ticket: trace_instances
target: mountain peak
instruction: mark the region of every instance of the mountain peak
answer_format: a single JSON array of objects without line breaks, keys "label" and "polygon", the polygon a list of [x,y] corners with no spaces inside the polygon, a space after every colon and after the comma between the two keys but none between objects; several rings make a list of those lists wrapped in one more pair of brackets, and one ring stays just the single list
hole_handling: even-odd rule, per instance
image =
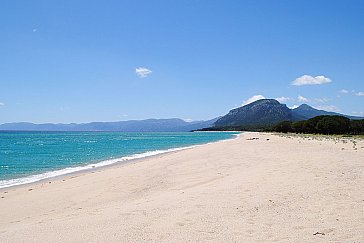
[{"label": "mountain peak", "polygon": [[[340,114],[316,109],[306,104],[303,104],[298,107],[294,109],[290,109],[284,104],[279,103],[276,99],[261,99],[246,105],[230,110],[229,113],[217,120],[214,124],[215,127],[231,127],[235,126],[250,127],[262,127],[275,124],[279,122],[286,121],[294,121],[305,120],[316,116],[323,115],[342,115]],[[356,117],[345,116],[351,119],[359,119]]]},{"label": "mountain peak", "polygon": [[244,106],[250,105],[254,105],[269,104],[273,104],[278,105],[276,104],[280,105],[280,104],[277,100],[273,99],[262,99],[255,101]]},{"label": "mountain peak", "polygon": [[271,99],[261,99],[241,107],[233,109],[226,115],[222,117],[215,122],[215,126],[237,126],[252,125],[270,125],[286,120],[291,120],[291,111],[285,104],[280,104],[277,100]]},{"label": "mountain peak", "polygon": [[314,108],[306,104],[301,104],[300,106],[292,110],[316,110]]},{"label": "mountain peak", "polygon": [[294,109],[291,110],[293,115],[293,118],[296,120],[304,120],[312,118],[317,116],[326,115],[332,115],[330,116],[337,115],[346,117],[350,119],[363,119],[362,117],[358,117],[346,115],[334,112],[331,112],[319,109],[314,108],[306,104],[303,104],[298,107]]}]

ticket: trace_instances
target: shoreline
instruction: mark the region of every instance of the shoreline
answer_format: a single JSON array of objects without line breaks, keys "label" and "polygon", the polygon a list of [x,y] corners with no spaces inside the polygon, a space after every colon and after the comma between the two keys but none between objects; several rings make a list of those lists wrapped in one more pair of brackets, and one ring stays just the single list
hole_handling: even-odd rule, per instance
[{"label": "shoreline", "polygon": [[137,162],[102,167],[92,172],[69,176],[48,182],[11,188],[0,193],[0,241],[9,242],[90,242],[188,242],[192,241],[207,242],[358,242],[364,241],[364,192],[362,188],[364,184],[364,141],[357,141],[355,150],[351,142],[339,142],[322,138],[312,139],[302,137],[282,136],[269,133],[257,133],[247,132],[241,134],[239,138],[220,141],[184,150],[141,159]]},{"label": "shoreline", "polygon": [[[152,158],[161,155],[180,151],[196,147],[230,140],[234,139],[238,139],[243,132],[235,133],[231,138],[218,140],[216,141],[199,144],[173,148],[162,150],[157,150],[134,154],[129,155],[118,158],[103,160],[95,163],[87,164],[82,166],[68,167],[61,169],[50,171],[23,177],[6,180],[0,180],[0,193],[5,190],[10,188],[17,187],[21,187],[27,185],[34,185],[38,183],[43,183],[47,181],[56,179],[60,180],[67,176],[78,175],[85,173],[90,173],[94,171],[112,166],[124,165],[130,163],[134,163],[140,160],[147,158]],[[14,183],[5,184],[10,181],[10,182],[15,181]]]}]

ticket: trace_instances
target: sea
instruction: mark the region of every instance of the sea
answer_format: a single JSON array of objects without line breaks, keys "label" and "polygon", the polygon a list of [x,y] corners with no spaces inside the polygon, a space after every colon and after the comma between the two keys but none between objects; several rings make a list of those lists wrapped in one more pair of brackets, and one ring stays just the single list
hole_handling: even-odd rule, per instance
[{"label": "sea", "polygon": [[91,169],[116,163],[125,163],[131,160],[159,154],[167,152],[179,150],[203,144],[229,139],[236,137],[240,133],[234,132],[191,132],[135,133],[113,132],[20,132],[0,131],[0,188],[2,188],[34,182],[41,180],[79,171]]}]

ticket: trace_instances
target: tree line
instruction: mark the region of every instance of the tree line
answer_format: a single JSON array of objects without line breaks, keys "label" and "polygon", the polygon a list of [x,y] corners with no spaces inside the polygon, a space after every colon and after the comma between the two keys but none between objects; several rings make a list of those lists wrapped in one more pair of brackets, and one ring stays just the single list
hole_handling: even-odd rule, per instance
[{"label": "tree line", "polygon": [[257,132],[266,131],[270,132],[272,131],[286,133],[290,132],[294,133],[317,134],[341,134],[364,135],[364,119],[360,120],[351,120],[347,117],[336,115],[333,116],[329,115],[322,115],[307,120],[292,122],[294,121],[284,121],[272,126],[273,125],[252,124],[248,125],[236,126],[212,127],[196,130],[197,131],[259,131]]},{"label": "tree line", "polygon": [[355,135],[364,134],[364,120],[350,120],[349,118],[337,115],[332,116],[326,115],[322,115],[307,120],[294,122],[290,121],[285,121],[281,122],[274,126],[273,125],[272,131],[287,133],[289,132],[300,133],[321,134],[325,134],[329,135],[334,134],[351,134]]}]

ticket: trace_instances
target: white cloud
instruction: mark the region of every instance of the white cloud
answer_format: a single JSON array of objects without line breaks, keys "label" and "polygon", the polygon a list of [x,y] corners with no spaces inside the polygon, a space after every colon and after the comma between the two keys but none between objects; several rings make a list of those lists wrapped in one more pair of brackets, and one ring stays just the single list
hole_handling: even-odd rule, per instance
[{"label": "white cloud", "polygon": [[265,99],[266,98],[262,95],[255,95],[246,100],[244,100],[242,106],[249,104],[253,102],[261,99]]},{"label": "white cloud", "polygon": [[318,85],[332,82],[332,80],[324,76],[318,76],[314,77],[309,75],[304,75],[298,78],[293,81],[292,81],[291,85],[297,86],[308,85]]},{"label": "white cloud", "polygon": [[355,96],[364,96],[364,92],[359,92],[355,94],[357,95]]},{"label": "white cloud", "polygon": [[153,71],[144,67],[138,67],[140,68],[136,68],[135,71],[137,75],[141,78],[144,78],[149,76],[152,72]]},{"label": "white cloud", "polygon": [[292,99],[289,97],[285,97],[281,96],[283,97],[277,97],[276,100],[281,103],[287,102],[288,101]]},{"label": "white cloud", "polygon": [[301,102],[319,103],[325,103],[329,101],[329,99],[325,98],[307,98],[303,96],[299,95],[297,98],[298,101]]},{"label": "white cloud", "polygon": [[317,102],[324,103],[329,101],[329,99],[325,98],[315,98],[314,100]]},{"label": "white cloud", "polygon": [[293,109],[300,107],[298,105],[294,105],[288,108]]},{"label": "white cloud", "polygon": [[297,97],[298,101],[301,102],[309,102],[309,98],[308,100],[307,98],[300,95],[300,96]]},{"label": "white cloud", "polygon": [[321,105],[314,108],[317,108],[315,109],[323,110],[331,112],[339,112],[340,110],[339,108],[333,105]]},{"label": "white cloud", "polygon": [[341,89],[340,91],[339,89],[339,93],[344,94],[348,94],[349,92],[349,91],[345,89]]},{"label": "white cloud", "polygon": [[351,112],[355,115],[360,116],[364,116],[364,112],[360,112],[359,110],[359,112],[355,111]]}]

